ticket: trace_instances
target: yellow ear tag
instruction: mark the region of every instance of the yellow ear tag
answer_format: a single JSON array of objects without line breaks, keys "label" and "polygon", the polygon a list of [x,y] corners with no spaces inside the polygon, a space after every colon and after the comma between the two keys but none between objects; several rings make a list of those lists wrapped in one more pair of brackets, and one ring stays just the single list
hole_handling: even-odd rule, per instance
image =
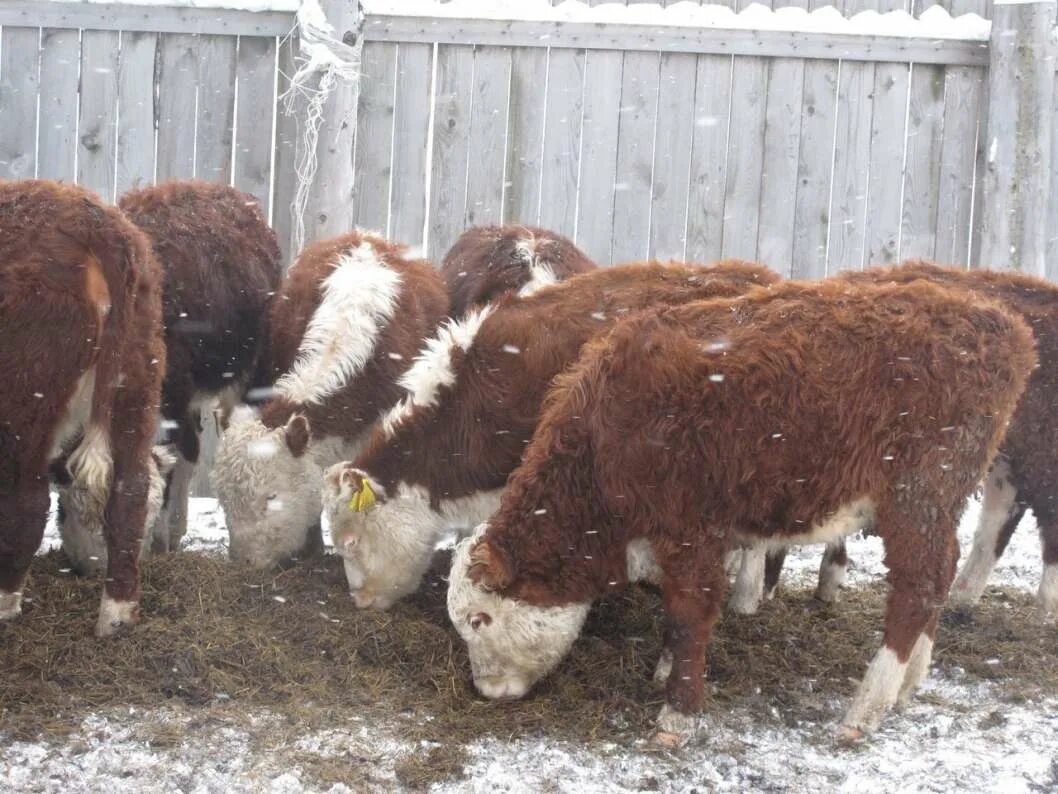
[{"label": "yellow ear tag", "polygon": [[362,483],[362,489],[353,495],[349,503],[349,509],[355,512],[364,512],[376,504],[376,498],[369,482],[365,479]]}]

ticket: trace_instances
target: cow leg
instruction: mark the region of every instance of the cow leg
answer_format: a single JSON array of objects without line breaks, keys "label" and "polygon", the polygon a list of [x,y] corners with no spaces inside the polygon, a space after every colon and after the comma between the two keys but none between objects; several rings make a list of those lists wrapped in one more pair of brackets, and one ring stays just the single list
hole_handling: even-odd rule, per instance
[{"label": "cow leg", "polygon": [[759,609],[763,594],[766,559],[766,546],[758,544],[747,547],[743,551],[741,563],[728,604],[729,609],[737,614],[750,615],[755,614]]},{"label": "cow leg", "polygon": [[1017,489],[1012,481],[1010,466],[1004,458],[997,458],[985,479],[981,514],[970,554],[962,568],[952,588],[951,599],[954,603],[971,604],[976,603],[983,593],[990,575],[1026,509],[1026,505],[1018,501]]},{"label": "cow leg", "polygon": [[113,461],[113,483],[104,513],[104,530],[108,554],[107,569],[96,635],[102,637],[111,635],[138,620],[139,585],[139,560],[146,518],[150,474],[149,465],[151,446],[155,431],[156,415],[150,409],[151,400],[137,390],[122,391],[114,406]]},{"label": "cow leg", "polygon": [[[877,727],[886,712],[902,698],[906,700],[928,672],[937,622],[954,574],[958,553],[956,533],[956,510],[938,511],[931,505],[919,503],[908,513],[897,516],[893,510],[879,511],[878,520],[885,542],[890,591],[887,602],[883,645],[871,661],[839,731],[839,740],[856,741]],[[940,517],[931,520],[930,512]]]},{"label": "cow leg", "polygon": [[821,561],[818,583],[814,598],[826,603],[833,603],[837,600],[840,587],[844,584],[847,568],[847,551],[845,541],[841,540],[832,543],[828,543]]},{"label": "cow leg", "polygon": [[764,599],[773,599],[777,588],[787,553],[787,548],[781,547],[770,550],[766,556],[764,574]]},{"label": "cow leg", "polygon": [[166,516],[166,551],[177,551],[183,538],[187,532],[188,508],[190,489],[195,469],[196,463],[185,459],[183,455],[178,452],[176,464],[171,474],[164,515]]},{"label": "cow leg", "polygon": [[655,667],[653,675],[653,680],[658,686],[665,686],[671,675],[673,664],[673,653],[672,648],[674,635],[673,626],[670,619],[666,618],[663,632],[662,645],[662,649]]},{"label": "cow leg", "polygon": [[666,702],[659,714],[654,742],[666,746],[678,746],[692,737],[704,694],[705,655],[713,628],[719,616],[727,583],[721,553],[718,548],[714,554],[704,554],[693,560],[659,561],[664,572],[663,600],[667,618],[671,625],[669,644],[672,655],[672,667],[666,683]]},{"label": "cow leg", "polygon": [[[8,482],[0,482],[0,620],[12,618],[21,613],[22,588],[32,560],[42,540],[49,507],[49,491],[46,467],[42,465],[38,474],[21,473],[3,477]],[[6,466],[0,460],[0,475],[6,475],[5,470],[14,469],[14,465]]]},{"label": "cow leg", "polygon": [[1040,531],[1043,569],[1038,592],[1038,602],[1042,618],[1050,622],[1058,619],[1058,513],[1050,499],[1055,496],[1055,491],[1048,488],[1048,492],[1038,491],[1040,498],[1033,501],[1032,507]]}]

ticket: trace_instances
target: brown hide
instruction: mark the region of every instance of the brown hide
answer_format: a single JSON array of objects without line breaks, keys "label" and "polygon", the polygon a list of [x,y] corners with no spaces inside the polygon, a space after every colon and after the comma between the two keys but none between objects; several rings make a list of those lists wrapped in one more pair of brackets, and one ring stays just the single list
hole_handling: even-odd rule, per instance
[{"label": "brown hide", "polygon": [[484,306],[509,293],[515,293],[533,279],[533,265],[546,267],[558,282],[577,274],[596,269],[596,265],[567,238],[549,230],[523,225],[473,227],[462,233],[443,258],[440,272],[449,293],[451,316],[459,318],[472,308]]},{"label": "brown hide", "polygon": [[368,447],[354,465],[368,473],[392,493],[398,481],[426,486],[433,502],[501,487],[518,463],[536,425],[541,403],[553,377],[575,360],[585,342],[610,330],[619,318],[646,307],[672,305],[709,297],[732,296],[777,280],[776,275],[762,266],[731,260],[708,267],[679,264],[644,263],[591,271],[528,297],[506,296],[482,325],[469,351],[454,350],[455,385],[440,390],[438,406],[418,408],[389,435],[377,428]]},{"label": "brown hide", "polygon": [[521,467],[511,477],[500,508],[475,554],[475,580],[537,606],[588,601],[626,580],[625,546],[635,538],[648,538],[662,571],[664,602],[672,627],[674,666],[668,685],[668,704],[686,714],[701,703],[704,653],[726,586],[722,557],[735,541],[734,530],[749,538],[789,537],[826,522],[838,509],[866,496],[873,502],[877,531],[885,541],[890,585],[885,642],[904,661],[920,632],[931,635],[953,575],[957,553],[954,527],[965,499],[989,463],[1037,358],[1028,326],[995,304],[923,283],[897,287],[829,282],[815,284],[785,283],[732,300],[704,301],[632,318],[586,348],[576,367],[558,380]]},{"label": "brown hide", "polygon": [[281,280],[280,253],[274,232],[269,227],[254,197],[228,186],[198,181],[174,181],[124,194],[119,207],[149,238],[164,275],[163,306],[168,363],[163,389],[163,415],[181,426],[176,434],[183,457],[193,463],[198,459],[198,418],[188,415],[193,396],[211,395],[233,386],[241,394],[253,378],[266,344],[268,308]]},{"label": "brown hide", "polygon": [[[81,376],[94,366],[96,376],[88,425],[100,429],[108,439],[114,466],[103,515],[109,558],[105,590],[113,600],[132,601],[138,597],[138,554],[145,517],[149,450],[156,424],[166,358],[161,328],[160,273],[144,235],[117,210],[82,188],[46,181],[0,182],[0,369],[5,375],[0,381],[0,590],[18,590],[41,539],[48,510],[48,467],[58,431]],[[65,452],[71,451],[86,428],[80,425],[68,439]]]},{"label": "brown hide", "polygon": [[322,283],[336,267],[341,257],[367,241],[387,266],[401,275],[402,283],[393,319],[378,335],[373,356],[355,378],[321,404],[293,404],[276,396],[262,408],[262,420],[269,428],[282,427],[295,412],[307,417],[314,438],[331,437],[355,439],[401,396],[397,380],[411,363],[426,337],[430,336],[447,313],[448,302],[444,287],[436,270],[428,261],[405,258],[405,247],[370,234],[355,231],[342,236],[312,244],[303,251],[288,272],[273,307],[271,317],[271,348],[277,373],[288,371],[293,365],[308,324],[320,303]]}]

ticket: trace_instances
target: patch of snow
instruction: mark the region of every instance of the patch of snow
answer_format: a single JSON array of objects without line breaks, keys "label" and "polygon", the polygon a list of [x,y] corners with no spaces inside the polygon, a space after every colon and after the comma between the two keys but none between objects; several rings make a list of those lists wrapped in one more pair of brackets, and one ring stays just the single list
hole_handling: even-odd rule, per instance
[{"label": "patch of snow", "polygon": [[282,12],[297,12],[301,0],[46,0],[50,2],[81,3],[94,3],[110,5],[137,5],[183,7],[210,9],[237,10],[255,12],[275,11]]},{"label": "patch of snow", "polygon": [[759,3],[752,3],[738,13],[725,6],[684,1],[662,7],[655,3],[620,4],[611,2],[592,6],[578,0],[568,0],[554,6],[547,0],[459,0],[361,0],[366,15],[483,19],[569,23],[641,25],[656,27],[683,27],[883,36],[984,41],[989,39],[991,23],[974,13],[953,18],[942,6],[933,6],[916,18],[902,10],[883,13],[865,11],[848,18],[831,5],[811,11],[795,7],[785,7],[773,10]]}]

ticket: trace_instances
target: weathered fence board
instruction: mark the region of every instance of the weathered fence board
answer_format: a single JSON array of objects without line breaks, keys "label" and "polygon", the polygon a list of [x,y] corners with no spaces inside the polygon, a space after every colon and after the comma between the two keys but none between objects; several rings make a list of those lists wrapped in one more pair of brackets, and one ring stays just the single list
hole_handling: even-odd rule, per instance
[{"label": "weathered fence board", "polygon": [[72,3],[42,2],[38,0],[5,0],[0,7],[0,25],[35,26],[77,29],[171,33],[206,33],[234,35],[282,36],[288,33],[294,25],[294,15],[289,12],[252,12],[219,8],[203,8],[116,3]]},{"label": "weathered fence board", "polygon": [[558,49],[549,52],[542,158],[542,166],[538,220],[542,226],[558,230],[572,238],[576,228],[581,152],[585,53],[581,51]]},{"label": "weathered fence board", "polygon": [[503,206],[504,222],[536,224],[539,216],[541,196],[540,190],[545,113],[548,52],[546,48],[518,48],[511,53],[510,100],[507,124],[507,156],[505,172]]},{"label": "weathered fence board", "polygon": [[477,47],[474,54],[474,76],[470,123],[467,142],[469,153],[466,182],[466,197],[463,218],[463,226],[484,225],[498,223],[502,220],[509,97],[511,74],[511,53],[509,49],[494,47]]},{"label": "weathered fence board", "polygon": [[118,106],[119,110],[116,161],[116,192],[119,197],[131,188],[153,184],[155,169],[155,146],[156,106],[154,92],[154,72],[159,35],[153,33],[123,32],[121,36],[121,50],[118,80]]},{"label": "weathered fence board", "polygon": [[951,67],[945,73],[944,114],[937,214],[936,241],[933,257],[939,261],[965,266],[969,263],[974,183],[974,166],[984,78],[982,70],[970,67]]},{"label": "weathered fence board", "polygon": [[40,32],[38,28],[4,27],[0,33],[0,116],[3,120],[4,134],[0,136],[0,178],[14,179],[31,178],[36,174],[36,143],[39,48]]},{"label": "weathered fence board", "polygon": [[901,198],[902,194],[909,71],[908,65],[879,64],[876,68],[873,95],[874,99],[871,132],[866,240],[867,262],[873,264],[892,264],[898,260],[901,219]]},{"label": "weathered fence board", "polygon": [[296,70],[294,61],[297,49],[294,38],[281,40],[278,46],[275,115],[275,149],[273,165],[274,172],[271,222],[276,232],[285,267],[291,265],[298,252],[293,250],[293,222],[291,206],[297,183],[296,164],[296,142],[298,134],[298,115],[287,112],[285,97],[290,87],[290,78]]},{"label": "weathered fence board", "polygon": [[727,178],[727,157],[731,96],[732,57],[704,55],[698,57],[696,85],[694,132],[692,146],[686,229],[686,259],[694,261],[709,261],[721,257],[724,226],[724,213]]},{"label": "weathered fence board", "polygon": [[81,60],[80,105],[78,130],[77,181],[96,191],[106,200],[114,200],[116,187],[114,167],[116,154],[119,36],[119,32],[87,30],[82,33]]},{"label": "weathered fence board", "polygon": [[238,188],[256,197],[260,203],[265,217],[269,217],[271,206],[271,176],[276,42],[274,38],[243,36],[238,43],[237,78],[238,82],[233,154],[233,184]]},{"label": "weathered fence board", "polygon": [[230,36],[201,35],[198,39],[197,114],[195,141],[195,176],[200,179],[229,183],[231,178],[235,99],[236,57],[237,38]]},{"label": "weathered fence board", "polygon": [[361,59],[362,84],[359,96],[358,119],[353,168],[353,219],[357,226],[386,234],[389,220],[389,200],[392,148],[395,144],[393,137],[394,107],[394,87],[396,76],[397,44],[366,43],[363,49]]},{"label": "weathered fence board", "polygon": [[430,214],[427,256],[438,260],[463,230],[464,212],[466,204],[466,182],[468,162],[468,147],[474,59],[474,48],[466,46],[442,46],[438,48],[437,87],[434,102],[434,146],[431,177]]},{"label": "weathered fence board", "polygon": [[764,156],[767,62],[761,59],[735,57],[734,62],[731,87],[730,135],[728,143],[722,250],[724,257],[756,259],[760,216],[761,180]]},{"label": "weathered fence board", "polygon": [[912,257],[930,258],[934,256],[938,215],[944,110],[944,71],[936,67],[914,64],[911,76],[903,196],[901,240],[899,255],[901,259]]},{"label": "weathered fence board", "polygon": [[168,34],[160,37],[158,47],[157,87],[158,97],[158,126],[156,176],[159,181],[178,178],[189,178],[195,175],[195,132],[196,120],[197,40],[195,36],[182,34]]},{"label": "weathered fence board", "polygon": [[843,62],[839,74],[831,214],[831,228],[829,240],[828,267],[833,270],[862,268],[866,260],[865,233],[871,141],[872,97],[876,69],[873,64]]},{"label": "weathered fence board", "polygon": [[58,29],[46,29],[41,32],[40,90],[37,177],[72,181],[76,180],[76,147],[78,120],[78,91],[80,48],[80,36],[78,30]]},{"label": "weathered fence board", "polygon": [[395,101],[394,142],[392,174],[390,216],[390,234],[393,239],[418,247],[422,245],[427,211],[428,164],[429,160],[432,77],[434,66],[434,46],[425,44],[400,44],[398,51],[398,68]]},{"label": "weathered fence board", "polygon": [[657,118],[656,122],[650,215],[651,219],[648,256],[660,259],[684,259],[686,252],[686,223],[691,176],[691,156],[695,122],[695,99],[697,60],[694,55],[665,53],[661,55]]}]

